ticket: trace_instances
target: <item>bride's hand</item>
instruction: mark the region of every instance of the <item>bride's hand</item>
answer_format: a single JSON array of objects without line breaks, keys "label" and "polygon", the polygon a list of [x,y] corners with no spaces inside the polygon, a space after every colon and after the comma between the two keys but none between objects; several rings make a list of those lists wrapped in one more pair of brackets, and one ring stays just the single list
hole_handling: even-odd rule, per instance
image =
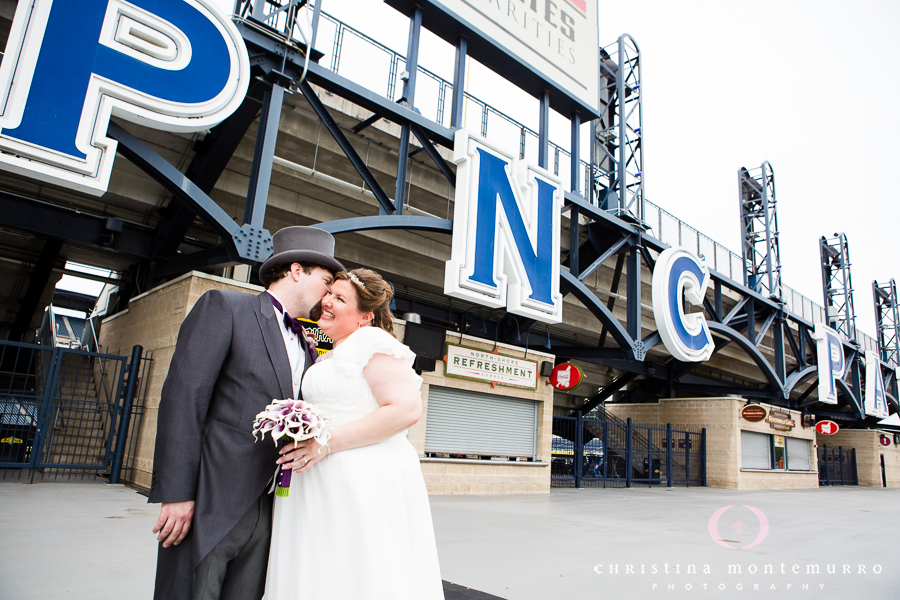
[{"label": "bride's hand", "polygon": [[301,442],[286,444],[280,451],[281,456],[276,462],[291,469],[296,473],[301,473],[306,471],[317,461],[327,456],[328,450],[314,439]]}]

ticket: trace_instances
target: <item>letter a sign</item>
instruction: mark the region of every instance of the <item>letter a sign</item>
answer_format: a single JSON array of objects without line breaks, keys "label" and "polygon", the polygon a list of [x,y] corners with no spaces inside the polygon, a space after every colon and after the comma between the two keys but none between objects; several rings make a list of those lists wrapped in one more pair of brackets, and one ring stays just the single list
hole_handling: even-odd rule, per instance
[{"label": "letter a sign", "polygon": [[559,290],[561,182],[549,172],[529,164],[464,130],[458,130],[454,142],[454,162],[458,165],[451,258],[446,264],[444,290],[446,294],[493,308],[504,307],[510,312],[548,323],[557,323],[562,321],[562,297]]},{"label": "letter a sign", "polygon": [[249,61],[242,38],[233,23],[209,7],[208,0],[23,0],[19,1],[0,71],[0,168],[96,195],[106,192],[115,156],[116,142],[105,135],[112,115],[152,128],[178,132],[203,131],[226,119],[241,103],[248,87]]}]

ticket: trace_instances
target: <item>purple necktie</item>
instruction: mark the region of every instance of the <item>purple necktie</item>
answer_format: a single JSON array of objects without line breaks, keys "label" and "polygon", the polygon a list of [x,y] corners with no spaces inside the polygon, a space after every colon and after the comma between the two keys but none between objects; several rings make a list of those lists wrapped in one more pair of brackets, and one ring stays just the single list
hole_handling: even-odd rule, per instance
[{"label": "purple necktie", "polygon": [[269,293],[273,306],[275,308],[283,313],[283,320],[285,327],[292,331],[301,338],[306,338],[305,330],[300,321],[292,318],[284,309],[278,300]]}]

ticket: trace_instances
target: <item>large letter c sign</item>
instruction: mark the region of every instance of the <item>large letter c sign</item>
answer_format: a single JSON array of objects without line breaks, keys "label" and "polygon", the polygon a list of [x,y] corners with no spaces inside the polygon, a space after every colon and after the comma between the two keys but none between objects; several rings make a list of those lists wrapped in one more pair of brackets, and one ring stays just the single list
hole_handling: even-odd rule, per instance
[{"label": "large letter c sign", "polygon": [[702,362],[709,359],[714,349],[714,343],[704,316],[700,312],[688,314],[684,312],[684,300],[695,306],[701,306],[710,280],[709,271],[699,258],[682,248],[670,248],[660,253],[652,277],[652,302],[657,328],[664,345],[674,358],[686,362]]}]

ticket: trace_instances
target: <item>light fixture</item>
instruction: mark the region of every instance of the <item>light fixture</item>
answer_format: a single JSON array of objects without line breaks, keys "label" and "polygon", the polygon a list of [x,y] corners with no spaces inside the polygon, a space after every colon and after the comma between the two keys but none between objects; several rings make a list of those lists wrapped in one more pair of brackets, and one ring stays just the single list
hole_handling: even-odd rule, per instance
[{"label": "light fixture", "polygon": [[[511,338],[515,342],[521,342],[521,338],[518,320],[511,314],[507,313],[505,316],[498,321],[495,327],[495,342],[494,347],[492,351],[496,349],[499,339],[499,330],[500,324],[504,321],[509,318],[515,322],[516,326],[516,330],[515,337]],[[510,336],[505,336],[508,338]]]},{"label": "light fixture", "polygon": [[[547,335],[546,341],[543,345],[544,348],[548,350],[552,349],[550,338],[549,328],[545,325],[541,324],[537,324],[545,328]],[[525,354],[523,358],[527,358],[527,354],[529,346],[530,334],[530,328],[526,333]]]}]

